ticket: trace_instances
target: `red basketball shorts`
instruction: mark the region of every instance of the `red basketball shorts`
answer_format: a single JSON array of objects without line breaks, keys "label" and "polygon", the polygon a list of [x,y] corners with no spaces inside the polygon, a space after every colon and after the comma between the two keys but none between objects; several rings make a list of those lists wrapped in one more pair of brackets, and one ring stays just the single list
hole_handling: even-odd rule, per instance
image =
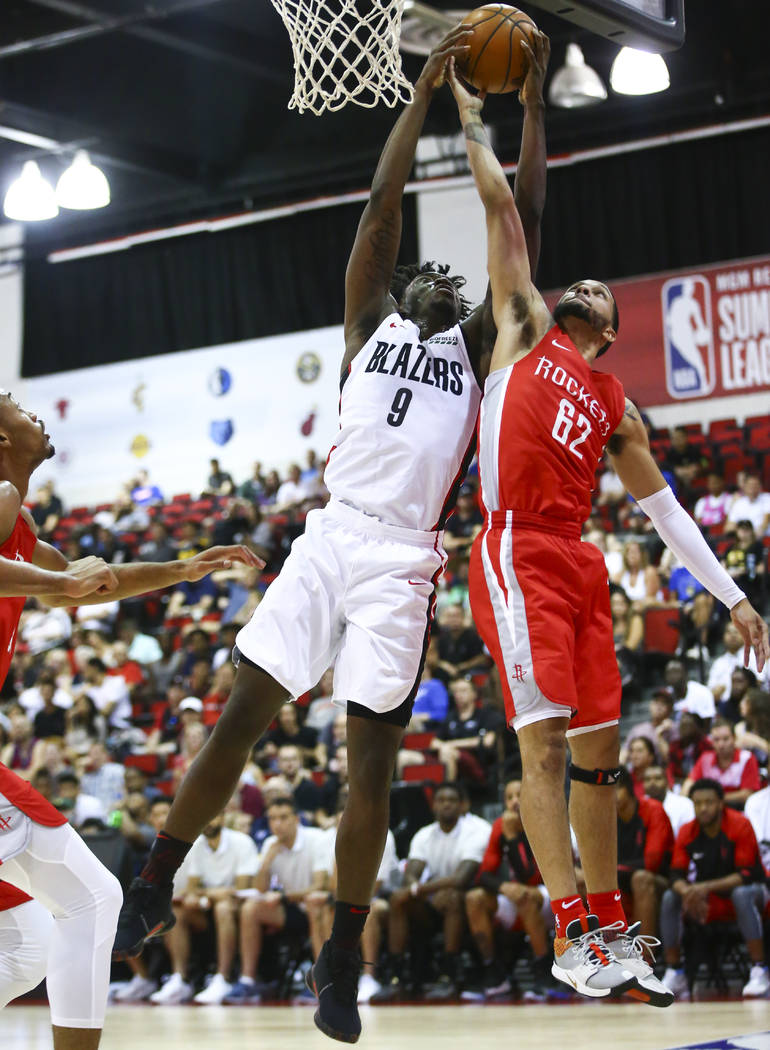
[{"label": "red basketball shorts", "polygon": [[620,713],[621,684],[614,649],[606,565],[597,547],[570,537],[533,529],[491,526],[480,533],[473,546],[470,567],[470,597],[474,621],[500,672],[509,724],[516,728],[560,713],[553,705],[563,705],[565,715],[572,715],[568,733],[582,732],[617,723]]}]

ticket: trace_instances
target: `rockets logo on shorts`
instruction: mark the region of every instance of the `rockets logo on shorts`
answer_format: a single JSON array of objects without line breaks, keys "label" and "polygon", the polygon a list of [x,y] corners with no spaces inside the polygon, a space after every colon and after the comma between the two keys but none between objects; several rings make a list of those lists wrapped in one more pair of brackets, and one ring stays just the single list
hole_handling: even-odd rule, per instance
[{"label": "rockets logo on shorts", "polygon": [[662,313],[667,390],[670,396],[677,399],[702,397],[708,395],[715,387],[715,365],[711,310],[710,288],[705,278],[697,274],[669,279],[662,287]]},{"label": "rockets logo on shorts", "polygon": [[511,680],[519,682],[523,682],[527,676],[528,672],[523,668],[521,664],[516,663],[513,666],[511,673]]}]

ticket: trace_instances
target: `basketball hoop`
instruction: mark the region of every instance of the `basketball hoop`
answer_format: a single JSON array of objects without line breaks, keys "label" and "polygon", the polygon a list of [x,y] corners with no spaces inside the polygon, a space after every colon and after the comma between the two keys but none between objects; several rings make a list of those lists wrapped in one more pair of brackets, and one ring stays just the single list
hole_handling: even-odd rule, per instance
[{"label": "basketball hoop", "polygon": [[372,109],[381,101],[393,108],[399,101],[410,102],[413,96],[412,86],[402,72],[399,43],[402,14],[406,0],[271,0],[287,28],[292,46],[295,71],[294,91],[288,105],[300,112],[308,110],[316,114],[339,109],[349,102]]}]

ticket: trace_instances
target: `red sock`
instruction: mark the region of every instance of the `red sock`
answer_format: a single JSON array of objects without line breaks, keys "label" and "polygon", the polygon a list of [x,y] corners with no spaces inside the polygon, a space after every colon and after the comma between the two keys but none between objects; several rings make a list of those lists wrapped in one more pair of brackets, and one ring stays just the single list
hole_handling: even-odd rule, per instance
[{"label": "red sock", "polygon": [[587,912],[582,899],[578,894],[559,899],[551,900],[551,907],[554,917],[556,937],[565,937],[566,927],[572,920],[586,916]]},{"label": "red sock", "polygon": [[616,890],[595,894],[588,894],[588,908],[590,913],[597,916],[601,927],[605,927],[620,921],[624,925],[616,932],[621,933],[627,929],[627,923],[621,900],[620,890]]}]

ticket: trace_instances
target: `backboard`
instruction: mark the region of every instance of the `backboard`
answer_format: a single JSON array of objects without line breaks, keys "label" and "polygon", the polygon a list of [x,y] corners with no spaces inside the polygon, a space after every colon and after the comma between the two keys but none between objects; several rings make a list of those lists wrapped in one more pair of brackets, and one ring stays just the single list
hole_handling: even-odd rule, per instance
[{"label": "backboard", "polygon": [[529,4],[533,4],[622,45],[658,52],[674,50],[682,46],[685,37],[684,0],[529,0]]}]

